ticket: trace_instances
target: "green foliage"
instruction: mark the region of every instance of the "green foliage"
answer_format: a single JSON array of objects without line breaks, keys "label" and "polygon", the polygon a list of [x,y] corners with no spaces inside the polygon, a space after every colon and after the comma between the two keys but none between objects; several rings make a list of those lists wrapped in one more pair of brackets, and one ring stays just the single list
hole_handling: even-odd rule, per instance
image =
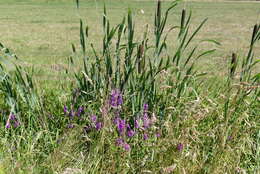
[{"label": "green foliage", "polygon": [[[88,28],[83,26],[82,20],[80,20],[80,42],[82,54],[73,54],[77,57],[70,57],[69,63],[75,66],[75,76],[77,80],[78,87],[81,92],[81,97],[86,101],[94,101],[107,94],[110,89],[117,88],[126,93],[132,94],[129,99],[128,104],[132,109],[133,114],[140,110],[140,106],[145,102],[151,105],[164,105],[167,99],[161,96],[173,96],[170,94],[177,94],[170,99],[176,102],[183,96],[186,95],[186,90],[192,82],[202,75],[197,73],[194,69],[195,62],[200,58],[215,51],[214,49],[205,51],[195,57],[195,52],[199,45],[197,45],[190,51],[189,45],[207,20],[205,20],[196,28],[194,32],[190,34],[191,12],[187,20],[185,17],[186,11],[183,9],[180,26],[170,26],[170,30],[165,31],[166,26],[169,13],[170,13],[178,3],[174,1],[162,16],[161,2],[158,0],[153,29],[155,43],[150,43],[147,35],[147,31],[144,32],[143,39],[139,39],[135,38],[135,27],[131,10],[128,10],[127,17],[123,18],[121,23],[111,28],[109,18],[106,11],[106,7],[104,5],[103,18],[103,51],[98,53],[94,47],[94,43],[87,44],[88,40]],[[174,29],[179,29],[177,41],[179,44],[172,58],[168,50],[175,50],[168,46],[167,37],[170,32],[175,31]],[[86,55],[86,45],[90,45],[93,51],[94,58]],[[163,85],[160,85],[160,79],[165,73],[168,74]],[[79,60],[78,55],[82,55],[83,63],[76,63],[76,60]],[[163,92],[160,88],[165,85],[171,87],[167,90]],[[83,71],[78,71],[79,64],[83,65]],[[73,44],[72,49],[73,53],[77,53]],[[170,80],[173,76],[177,77],[174,81]],[[210,40],[213,44],[218,42]],[[182,60],[187,56],[186,60]]]},{"label": "green foliage", "polygon": [[[234,173],[244,172],[253,173],[259,172],[260,142],[259,121],[260,105],[259,101],[260,93],[259,88],[260,78],[259,73],[254,68],[259,61],[255,59],[254,52],[256,45],[260,38],[260,25],[255,25],[253,31],[248,54],[238,62],[238,53],[233,53],[230,63],[226,80],[218,78],[209,78],[206,73],[201,73],[196,64],[201,57],[212,54],[216,49],[206,50],[199,50],[201,42],[205,42],[216,45],[221,43],[210,39],[203,39],[200,43],[193,41],[206,23],[207,19],[203,20],[196,28],[192,30],[192,15],[184,9],[181,13],[179,24],[173,26],[168,20],[169,15],[177,8],[177,2],[173,2],[166,10],[162,10],[162,1],[157,1],[154,18],[154,24],[151,29],[147,26],[142,38],[136,36],[135,20],[131,9],[118,25],[112,26],[105,5],[103,10],[102,23],[103,36],[101,49],[91,41],[88,27],[80,19],[79,32],[80,49],[72,43],[72,56],[68,58],[68,67],[66,71],[66,82],[70,91],[66,91],[58,85],[56,90],[48,89],[41,90],[41,86],[36,83],[33,70],[22,67],[21,62],[10,61],[15,55],[1,44],[0,81],[0,122],[0,172],[17,173],[149,173]],[[119,117],[125,120],[129,125],[127,129],[132,129],[137,133],[132,139],[118,133],[118,126],[115,122],[115,117]],[[146,113],[153,124],[149,129],[139,129],[134,126],[135,120],[142,117]],[[123,103],[118,106],[111,106],[112,90],[117,90],[123,98]],[[121,136],[132,147],[129,151],[115,144],[116,139]],[[93,114],[97,116],[97,120],[101,122],[103,127],[98,130],[90,119]],[[9,127],[7,123],[13,120],[12,113],[20,121],[20,125]],[[169,39],[169,33],[176,34],[176,40]],[[12,64],[15,68],[9,70],[6,64]],[[80,2],[75,0],[78,11],[80,9]],[[143,109],[143,104],[149,104],[147,110]],[[149,138],[145,140],[144,133],[149,134]],[[174,47],[168,42],[175,42]],[[78,112],[82,106],[84,111]],[[160,133],[159,137],[154,133]],[[153,31],[151,36],[149,30]]]}]

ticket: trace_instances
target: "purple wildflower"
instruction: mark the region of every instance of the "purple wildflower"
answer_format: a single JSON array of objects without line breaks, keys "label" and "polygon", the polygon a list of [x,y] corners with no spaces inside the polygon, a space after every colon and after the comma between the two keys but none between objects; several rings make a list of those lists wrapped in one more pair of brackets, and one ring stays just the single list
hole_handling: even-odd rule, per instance
[{"label": "purple wildflower", "polygon": [[158,131],[155,135],[158,139],[161,135]]},{"label": "purple wildflower", "polygon": [[73,118],[75,114],[73,110],[72,109],[69,113],[69,117],[72,119]]},{"label": "purple wildflower", "polygon": [[77,113],[77,116],[79,116],[83,113],[84,109],[82,106],[80,106]]},{"label": "purple wildflower", "polygon": [[148,139],[148,135],[149,134],[145,133],[143,135],[143,140],[147,140]]},{"label": "purple wildflower", "polygon": [[17,120],[15,121],[13,126],[15,127],[13,128],[17,128],[20,124],[21,123]]},{"label": "purple wildflower", "polygon": [[144,115],[142,119],[143,119],[143,127],[146,129],[150,127],[150,120],[147,113],[144,113]]},{"label": "purple wildflower", "polygon": [[151,122],[148,115],[148,104],[144,104],[143,110],[144,109],[142,120],[143,122],[143,128],[146,129],[150,127],[150,124]]},{"label": "purple wildflower", "polygon": [[95,125],[95,127],[97,131],[101,130],[103,125],[102,124],[101,122],[97,122]]},{"label": "purple wildflower", "polygon": [[143,108],[145,113],[146,112],[148,111],[148,104],[144,104]]},{"label": "purple wildflower", "polygon": [[10,116],[10,120],[16,120],[16,116],[12,113]]},{"label": "purple wildflower", "polygon": [[15,114],[12,113],[10,114],[5,127],[6,127],[6,129],[12,128],[11,127],[13,123],[13,127],[16,128],[20,125],[20,123],[17,118]]},{"label": "purple wildflower", "polygon": [[117,140],[116,138],[116,145],[119,146],[123,145],[124,144],[124,140],[122,138],[118,138]]},{"label": "purple wildflower", "polygon": [[119,117],[119,121],[117,125],[118,131],[121,136],[125,130],[126,126],[126,121],[124,119],[120,119]]},{"label": "purple wildflower", "polygon": [[9,120],[8,120],[5,127],[6,127],[6,129],[12,128],[11,127],[11,125]]},{"label": "purple wildflower", "polygon": [[120,91],[121,90],[115,89],[113,89],[111,93],[110,100],[110,105],[113,107],[118,107],[123,104],[123,97]]},{"label": "purple wildflower", "polygon": [[64,114],[67,114],[68,112],[67,106],[64,105],[63,112],[64,110]]},{"label": "purple wildflower", "polygon": [[96,123],[97,119],[97,116],[96,115],[92,115],[90,119],[93,123]]},{"label": "purple wildflower", "polygon": [[135,132],[131,129],[127,131],[127,136],[129,137],[133,137],[135,134]]},{"label": "purple wildflower", "polygon": [[120,118],[119,117],[115,117],[113,121],[114,124],[117,125],[119,124]]},{"label": "purple wildflower", "polygon": [[184,146],[182,143],[179,143],[177,146],[177,150],[180,152],[183,150]]},{"label": "purple wildflower", "polygon": [[134,120],[134,126],[136,129],[140,128],[138,120],[136,120],[138,119]]},{"label": "purple wildflower", "polygon": [[123,147],[126,151],[130,151],[131,149],[130,145],[126,143],[125,144],[124,142]]}]

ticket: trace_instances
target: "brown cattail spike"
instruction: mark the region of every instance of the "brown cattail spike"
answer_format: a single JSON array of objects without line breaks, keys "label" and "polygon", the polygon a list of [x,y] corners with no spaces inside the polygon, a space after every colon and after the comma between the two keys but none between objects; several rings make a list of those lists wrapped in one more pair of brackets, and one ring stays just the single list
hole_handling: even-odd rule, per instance
[{"label": "brown cattail spike", "polygon": [[179,37],[183,32],[184,30],[185,19],[186,15],[186,11],[184,8],[182,11],[181,21],[181,25]]},{"label": "brown cattail spike", "polygon": [[157,31],[159,27],[161,22],[161,0],[158,0],[157,3],[156,19],[156,23]]},{"label": "brown cattail spike", "polygon": [[233,78],[234,76],[237,64],[237,55],[234,53],[232,53],[231,65],[230,72],[230,77]]},{"label": "brown cattail spike", "polygon": [[255,41],[255,38],[259,29],[258,25],[256,23],[254,26],[251,42],[251,45],[252,47]]},{"label": "brown cattail spike", "polygon": [[157,9],[157,13],[158,21],[160,21],[161,15],[161,2],[162,1],[158,0]]}]

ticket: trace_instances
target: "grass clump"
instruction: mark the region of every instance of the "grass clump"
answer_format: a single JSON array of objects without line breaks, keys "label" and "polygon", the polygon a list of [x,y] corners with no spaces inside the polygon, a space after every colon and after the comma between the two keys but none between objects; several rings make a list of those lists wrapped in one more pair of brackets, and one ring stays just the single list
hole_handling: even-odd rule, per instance
[{"label": "grass clump", "polygon": [[[200,43],[192,42],[207,21],[203,20],[191,33],[191,13],[187,14],[186,10],[182,10],[179,25],[171,26],[167,23],[168,16],[178,3],[174,1],[166,10],[162,10],[162,2],[158,0],[155,12],[153,29],[146,27],[142,38],[135,38],[135,25],[131,9],[118,25],[112,27],[105,6],[103,12],[103,34],[101,50],[97,49],[94,43],[89,42],[89,30],[80,19],[80,50],[72,43],[72,56],[68,58],[68,64],[65,74],[68,82],[69,90],[62,89],[41,91],[33,77],[31,71],[21,67],[17,62],[12,70],[8,70],[6,66],[1,63],[1,69],[0,94],[2,99],[1,108],[0,172],[9,173],[162,173],[257,173],[260,166],[259,160],[260,148],[259,117],[259,100],[260,94],[259,87],[260,75],[254,68],[259,61],[254,59],[254,46],[260,39],[260,25],[255,25],[253,31],[248,54],[239,60],[237,54],[233,54],[227,69],[230,74],[219,81],[208,78],[206,73],[200,72],[196,64],[201,57],[212,54],[216,49],[199,51]],[[169,40],[168,35],[171,32],[175,32],[176,38],[175,45],[172,49],[168,44]],[[2,56],[16,57],[1,44]],[[217,41],[205,39],[201,42],[220,45]],[[92,53],[89,53],[87,47],[91,47]],[[76,7],[80,10],[79,0]]]}]

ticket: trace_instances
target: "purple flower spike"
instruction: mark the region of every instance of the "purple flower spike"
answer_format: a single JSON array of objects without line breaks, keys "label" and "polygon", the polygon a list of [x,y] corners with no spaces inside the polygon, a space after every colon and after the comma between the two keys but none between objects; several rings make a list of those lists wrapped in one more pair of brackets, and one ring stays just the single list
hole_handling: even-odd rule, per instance
[{"label": "purple flower spike", "polygon": [[158,132],[155,134],[157,138],[158,138],[162,135]]},{"label": "purple flower spike", "polygon": [[119,117],[115,117],[113,121],[114,124],[117,125],[119,124],[120,120],[120,118]]},{"label": "purple flower spike", "polygon": [[10,120],[16,120],[16,116],[12,113],[10,116]]},{"label": "purple flower spike", "polygon": [[15,128],[19,127],[20,123],[17,119],[14,123],[14,128]]},{"label": "purple flower spike", "polygon": [[116,145],[119,146],[123,145],[124,144],[124,140],[122,138],[118,138],[117,140],[116,138]]},{"label": "purple flower spike", "polygon": [[126,123],[125,120],[119,119],[119,123],[117,125],[118,131],[121,136],[124,132],[126,127]]},{"label": "purple flower spike", "polygon": [[97,116],[96,115],[92,115],[90,119],[93,123],[96,123],[97,119]]},{"label": "purple flower spike", "polygon": [[179,143],[177,146],[177,150],[180,152],[183,150],[184,146],[182,143]]},{"label": "purple flower spike", "polygon": [[145,113],[146,112],[148,111],[148,104],[144,104],[143,108]]},{"label": "purple flower spike", "polygon": [[123,104],[123,97],[120,91],[121,90],[115,89],[113,89],[111,93],[110,100],[110,105],[113,107],[118,107]]},{"label": "purple flower spike", "polygon": [[130,151],[131,149],[130,145],[126,143],[124,145],[123,143],[123,147],[126,151]]},{"label": "purple flower spike", "polygon": [[82,106],[80,106],[77,113],[77,116],[79,116],[83,113],[84,109]]},{"label": "purple flower spike", "polygon": [[69,117],[72,119],[75,115],[74,111],[73,110],[69,112]]},{"label": "purple flower spike", "polygon": [[130,129],[130,130],[127,131],[127,135],[128,137],[132,137],[136,134],[135,133],[134,131]]},{"label": "purple flower spike", "polygon": [[146,140],[148,139],[148,134],[146,133],[143,134],[143,139]]},{"label": "purple flower spike", "polygon": [[138,119],[134,120],[134,126],[136,129],[140,128],[138,120],[136,120]]},{"label": "purple flower spike", "polygon": [[67,114],[68,113],[67,106],[64,105],[63,112],[64,110],[64,114]]},{"label": "purple flower spike", "polygon": [[102,124],[101,122],[97,122],[95,127],[97,131],[101,130],[103,125]]},{"label": "purple flower spike", "polygon": [[7,129],[11,128],[11,124],[10,124],[9,120],[8,120],[5,127],[7,128],[5,129]]},{"label": "purple flower spike", "polygon": [[143,117],[143,127],[146,129],[150,127],[150,120],[147,114],[145,113]]}]

